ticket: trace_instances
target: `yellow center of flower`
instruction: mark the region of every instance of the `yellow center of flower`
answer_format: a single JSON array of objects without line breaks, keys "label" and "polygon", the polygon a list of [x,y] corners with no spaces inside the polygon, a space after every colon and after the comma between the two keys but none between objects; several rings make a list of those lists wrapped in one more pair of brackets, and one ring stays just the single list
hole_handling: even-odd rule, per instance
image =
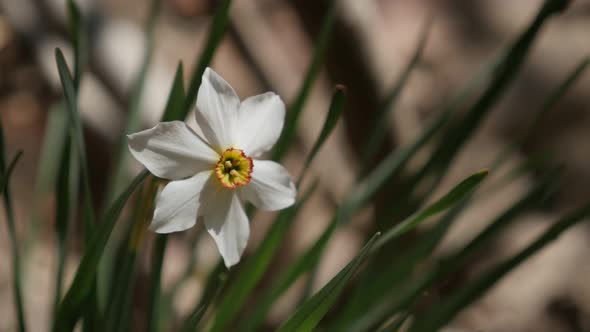
[{"label": "yellow center of flower", "polygon": [[252,159],[246,155],[242,150],[231,148],[229,148],[222,153],[220,158],[215,167],[215,173],[223,187],[234,189],[240,186],[246,185],[250,182],[253,165]]}]

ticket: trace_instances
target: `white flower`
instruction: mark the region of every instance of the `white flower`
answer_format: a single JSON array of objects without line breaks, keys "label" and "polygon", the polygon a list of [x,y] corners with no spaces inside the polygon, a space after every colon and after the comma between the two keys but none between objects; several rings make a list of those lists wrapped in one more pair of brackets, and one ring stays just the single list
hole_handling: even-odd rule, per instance
[{"label": "white flower", "polygon": [[129,148],[134,157],[156,176],[172,180],[163,190],[157,200],[154,216],[150,228],[159,233],[167,233],[185,230],[195,225],[198,217],[202,217],[206,228],[215,241],[227,267],[237,264],[249,238],[249,222],[241,202],[249,201],[259,208],[267,210],[278,210],[293,205],[297,191],[286,169],[272,161],[255,159],[272,147],[280,135],[284,123],[285,107],[280,97],[271,92],[251,97],[241,102],[231,86],[213,70],[206,68],[197,97],[196,119],[202,135],[194,131],[183,122],[177,121],[160,123],[153,128],[128,136]]}]

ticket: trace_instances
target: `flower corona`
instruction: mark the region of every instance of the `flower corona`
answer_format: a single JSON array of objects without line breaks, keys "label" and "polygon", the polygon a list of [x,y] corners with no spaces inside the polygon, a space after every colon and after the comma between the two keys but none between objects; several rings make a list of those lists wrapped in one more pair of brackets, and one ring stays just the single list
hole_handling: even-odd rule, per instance
[{"label": "flower corona", "polygon": [[233,148],[229,148],[224,151],[216,165],[215,170],[216,176],[223,187],[231,189],[246,185],[250,182],[253,168],[253,160],[249,157],[241,150]]}]

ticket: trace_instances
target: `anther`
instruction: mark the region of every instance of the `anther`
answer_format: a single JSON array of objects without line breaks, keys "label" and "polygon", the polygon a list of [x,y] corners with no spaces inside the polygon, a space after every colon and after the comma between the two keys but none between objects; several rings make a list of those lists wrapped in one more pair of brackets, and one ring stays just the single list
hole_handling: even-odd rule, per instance
[{"label": "anther", "polygon": [[239,173],[239,172],[234,169],[232,169],[229,173],[231,176],[236,177],[241,177]]},{"label": "anther", "polygon": [[225,169],[231,169],[232,167],[232,163],[228,160],[226,161],[225,161],[224,165]]}]

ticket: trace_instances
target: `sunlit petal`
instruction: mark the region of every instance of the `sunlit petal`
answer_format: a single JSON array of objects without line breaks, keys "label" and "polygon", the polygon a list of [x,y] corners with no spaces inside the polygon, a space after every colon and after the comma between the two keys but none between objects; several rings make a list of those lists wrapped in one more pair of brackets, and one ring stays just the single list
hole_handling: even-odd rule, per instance
[{"label": "sunlit petal", "polygon": [[203,75],[197,98],[195,115],[198,125],[202,130],[206,140],[219,152],[235,144],[235,139],[234,135],[240,101],[234,90],[227,82],[211,69],[207,68]]},{"label": "sunlit petal", "polygon": [[241,189],[241,196],[246,200],[250,201],[258,208],[272,211],[282,209],[292,205],[295,201],[296,193],[296,189],[286,169],[278,163],[272,161],[258,160],[253,161],[254,166],[250,183]]},{"label": "sunlit petal", "polygon": [[208,181],[211,177],[211,172],[201,172],[196,175],[185,180],[173,181],[167,184],[162,191],[157,200],[153,220],[149,228],[158,233],[168,233],[182,231],[192,227],[195,225],[199,209],[202,201],[200,197],[208,183]]},{"label": "sunlit petal", "polygon": [[263,94],[248,98],[242,102],[238,114],[238,118],[236,134],[237,136],[236,141],[237,145],[249,155],[256,158],[266,151],[270,150],[280,136],[283,126],[285,114],[285,104],[279,96],[272,92],[268,92]]},{"label": "sunlit petal", "polygon": [[160,123],[153,128],[139,132],[134,134],[128,135],[128,144],[132,155],[152,173],[159,177],[174,180],[182,179],[195,174],[201,171],[211,169],[220,156],[213,150],[201,139],[184,123],[179,121],[168,122]]}]

